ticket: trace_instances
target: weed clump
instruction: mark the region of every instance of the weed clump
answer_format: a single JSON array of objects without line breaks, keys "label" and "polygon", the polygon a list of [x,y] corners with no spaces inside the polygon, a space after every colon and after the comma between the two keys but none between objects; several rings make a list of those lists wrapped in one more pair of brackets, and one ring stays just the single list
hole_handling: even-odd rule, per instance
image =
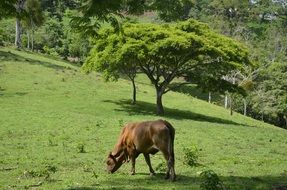
[{"label": "weed clump", "polygon": [[200,175],[201,181],[200,188],[203,190],[223,190],[225,189],[223,183],[219,178],[217,174],[212,170],[205,170],[207,171],[203,171]]},{"label": "weed clump", "polygon": [[191,148],[185,148],[183,149],[184,155],[184,164],[189,166],[194,167],[199,165],[198,160],[198,150],[196,146],[192,146]]},{"label": "weed clump", "polygon": [[46,167],[40,170],[33,170],[25,171],[24,174],[25,177],[31,177],[33,178],[38,177],[43,177],[48,180],[48,178],[49,180],[52,174],[57,172],[57,167],[52,165],[46,165],[48,166],[44,166]]},{"label": "weed clump", "polygon": [[161,161],[155,168],[156,171],[159,172],[165,172],[166,170],[166,165],[164,161],[162,159]]},{"label": "weed clump", "polygon": [[78,144],[77,149],[78,149],[78,153],[86,153],[85,146],[84,144]]}]

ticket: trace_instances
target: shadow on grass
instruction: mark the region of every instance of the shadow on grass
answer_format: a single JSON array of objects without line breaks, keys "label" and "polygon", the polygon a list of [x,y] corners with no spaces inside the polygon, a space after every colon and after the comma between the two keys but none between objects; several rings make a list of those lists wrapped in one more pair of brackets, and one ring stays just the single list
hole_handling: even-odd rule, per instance
[{"label": "shadow on grass", "polygon": [[[91,185],[90,187],[73,187],[68,190],[84,190],[107,189],[117,189],[121,190],[132,189],[143,189],[141,190],[150,189],[196,189],[200,189],[200,184],[202,183],[202,179],[200,177],[194,176],[178,175],[176,182],[171,182],[164,179],[164,174],[157,174],[151,178],[148,174],[136,174],[137,179],[133,176],[127,176],[119,178],[111,176],[106,178],[106,180],[102,181],[95,185]],[[268,176],[252,177],[230,176],[219,176],[220,180],[223,182],[225,189],[236,190],[287,190],[287,175],[283,176]],[[140,179],[138,176],[140,175]]]},{"label": "shadow on grass", "polygon": [[[187,119],[197,121],[201,121],[213,123],[226,124],[239,125],[243,125],[233,121],[219,118],[205,115],[185,110],[174,109],[165,107],[165,113],[164,117],[178,120]],[[111,101],[113,100],[104,100],[104,102],[108,103],[112,103],[117,105],[121,107],[117,109],[114,110],[119,111],[127,112],[130,115],[156,115],[155,110],[156,106],[155,104],[141,101],[137,101],[136,105],[132,105],[129,100]]]},{"label": "shadow on grass", "polygon": [[[50,68],[57,70],[63,70],[72,69],[69,67],[63,66],[55,64],[49,62],[41,61],[31,58],[27,58],[13,53],[8,51],[9,52],[1,51],[0,49],[0,61],[18,61],[27,62],[32,65],[40,65],[45,67]],[[32,57],[32,54],[31,55]]]},{"label": "shadow on grass", "polygon": [[[184,85],[173,89],[172,91],[181,93],[200,99],[206,101],[208,101],[209,97],[208,92],[205,92],[201,89],[196,86],[198,85],[192,84],[187,84],[189,85]],[[211,100],[213,103],[220,104],[223,102],[223,98],[219,96],[221,95],[220,94],[216,92],[213,92],[211,95]],[[173,85],[178,85],[181,83],[173,83]]]}]

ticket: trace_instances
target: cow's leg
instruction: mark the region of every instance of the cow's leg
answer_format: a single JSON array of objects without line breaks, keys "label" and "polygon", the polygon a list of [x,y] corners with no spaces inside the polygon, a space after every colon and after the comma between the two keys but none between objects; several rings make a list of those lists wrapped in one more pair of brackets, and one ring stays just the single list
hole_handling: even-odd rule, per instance
[{"label": "cow's leg", "polygon": [[135,151],[133,153],[132,151],[131,157],[132,167],[131,171],[131,175],[134,175],[135,173],[135,163],[137,156],[138,158],[139,153]]},{"label": "cow's leg", "polygon": [[167,168],[166,175],[165,179],[169,179],[170,175],[170,168],[171,170],[170,165],[171,167],[169,160],[169,156],[168,151],[164,148],[162,149],[161,150],[167,163]]},{"label": "cow's leg", "polygon": [[154,175],[155,172],[154,171],[151,165],[150,159],[150,155],[147,153],[145,153],[144,156],[146,162],[149,167],[150,175]]},{"label": "cow's leg", "polygon": [[135,173],[135,160],[136,160],[135,156],[132,156],[131,159],[132,164],[131,175],[134,175]]},{"label": "cow's leg", "polygon": [[175,175],[174,164],[174,155],[168,151],[169,150],[165,147],[163,147],[160,149],[163,154],[165,159],[166,159],[167,164],[167,168],[166,175],[165,179],[171,179],[169,180],[174,181],[176,177]]},{"label": "cow's leg", "polygon": [[173,155],[169,155],[168,164],[170,169],[169,173],[170,171],[170,179],[171,181],[175,181],[176,175],[175,176],[174,163],[174,155],[172,154]]},{"label": "cow's leg", "polygon": [[168,166],[165,179],[170,179],[171,181],[175,181],[176,175],[175,177],[174,162],[174,157],[171,155],[167,153],[164,153],[164,156],[167,162],[167,166]]}]

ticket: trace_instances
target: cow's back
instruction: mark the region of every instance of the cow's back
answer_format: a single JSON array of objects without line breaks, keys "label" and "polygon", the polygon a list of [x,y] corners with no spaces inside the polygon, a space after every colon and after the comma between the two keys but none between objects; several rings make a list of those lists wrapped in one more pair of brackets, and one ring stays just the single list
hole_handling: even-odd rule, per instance
[{"label": "cow's back", "polygon": [[170,139],[170,134],[169,127],[167,127],[165,122],[162,120],[159,120],[155,121],[149,121],[133,123],[130,123],[125,126],[126,138],[126,142],[130,147],[133,146],[138,151],[143,153],[148,152],[152,147],[156,148],[157,144],[159,146],[164,146],[169,143]]}]

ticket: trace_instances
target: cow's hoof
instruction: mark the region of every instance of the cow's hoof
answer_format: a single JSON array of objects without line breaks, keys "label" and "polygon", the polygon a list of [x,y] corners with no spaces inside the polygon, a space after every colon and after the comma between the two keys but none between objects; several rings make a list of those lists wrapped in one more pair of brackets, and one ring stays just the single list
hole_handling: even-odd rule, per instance
[{"label": "cow's hoof", "polygon": [[155,176],[155,173],[150,173],[150,176]]},{"label": "cow's hoof", "polygon": [[132,172],[131,175],[135,175],[135,172]]}]

